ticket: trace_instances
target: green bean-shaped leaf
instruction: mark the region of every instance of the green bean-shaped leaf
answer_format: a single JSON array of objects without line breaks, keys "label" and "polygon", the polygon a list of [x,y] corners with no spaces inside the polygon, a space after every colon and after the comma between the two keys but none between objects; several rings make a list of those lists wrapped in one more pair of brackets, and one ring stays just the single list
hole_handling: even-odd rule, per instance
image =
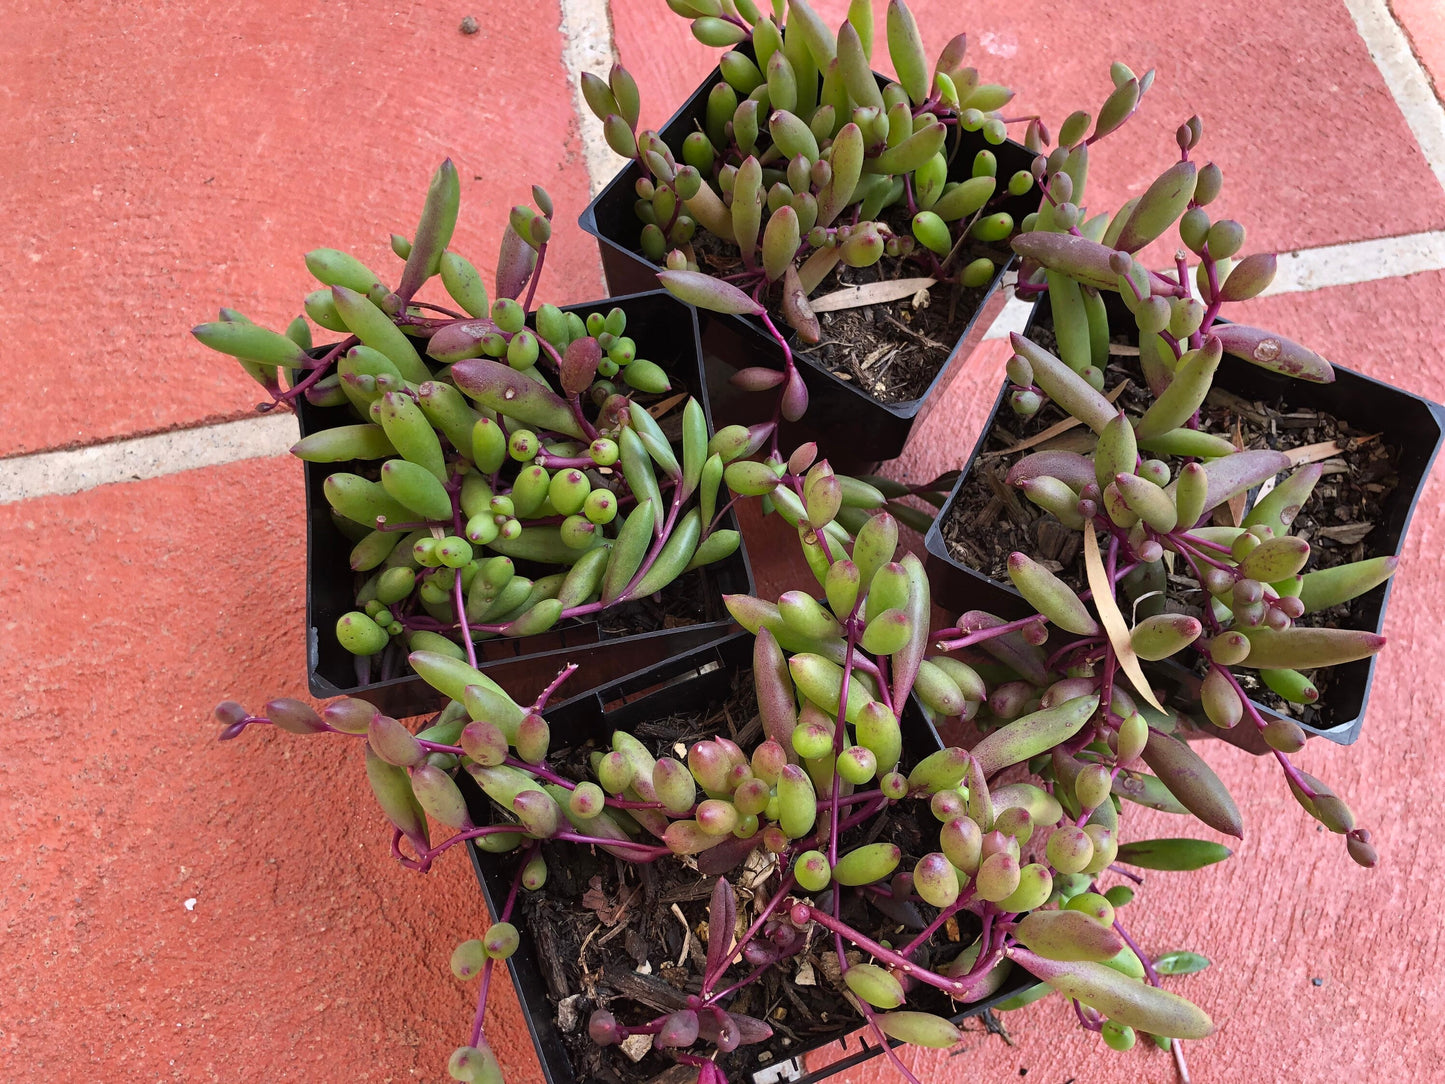
[{"label": "green bean-shaped leaf", "polygon": [[426,469],[441,483],[447,482],[448,473],[444,454],[436,432],[414,398],[409,395],[397,392],[388,392],[382,398],[379,415],[381,425],[391,443],[406,460]]},{"label": "green bean-shaped leaf", "polygon": [[[764,307],[735,286],[700,272],[681,270],[660,272],[657,277],[666,289],[681,300],[696,307],[727,314],[757,315],[766,311]],[[727,234],[731,236],[730,226]]]},{"label": "green bean-shaped leaf", "polygon": [[764,273],[771,282],[778,281],[792,265],[801,241],[798,216],[791,206],[783,206],[770,216],[764,233],[762,245],[762,262]]},{"label": "green bean-shaped leaf", "polygon": [[1197,167],[1191,161],[1181,161],[1168,168],[1144,193],[1118,238],[1115,246],[1125,252],[1136,252],[1160,236],[1174,223],[1187,207],[1193,195],[1197,176]]},{"label": "green bean-shaped leaf", "polygon": [[1205,1038],[1213,1032],[1213,1024],[1205,1013],[1184,998],[1120,974],[1105,963],[1086,961],[1052,961],[1023,949],[1014,948],[1008,953],[1014,961],[1064,995],[1097,1009],[1112,1021],[1156,1035],[1192,1039]]},{"label": "green bean-shaped leaf", "polygon": [[412,383],[419,384],[431,379],[431,373],[408,338],[398,329],[389,316],[379,308],[364,294],[335,285],[331,290],[333,302],[339,314],[348,327],[363,343],[387,356],[397,367],[403,378]]},{"label": "green bean-shaped leaf", "polygon": [[731,205],[732,229],[739,253],[746,265],[752,266],[761,224],[761,215],[763,204],[762,175],[761,166],[757,158],[750,155],[740,165],[734,180],[733,200]]},{"label": "green bean-shaped leaf", "polygon": [[[682,476],[681,480],[683,499],[689,496],[699,487],[707,457],[707,446],[708,436],[705,414],[701,405],[696,399],[690,397],[684,407],[682,418]],[[710,517],[704,516],[704,528],[710,521]]]},{"label": "green bean-shaped leaf", "polygon": [[603,579],[601,599],[605,605],[617,600],[636,574],[647,554],[651,540],[656,506],[652,499],[643,499],[628,517],[613,544]]},{"label": "green bean-shaped leaf", "polygon": [[338,426],[317,432],[297,442],[290,450],[292,454],[308,462],[345,462],[356,459],[378,459],[396,455],[396,451],[380,425],[372,424]]},{"label": "green bean-shaped leaf", "polygon": [[1318,612],[1358,597],[1389,578],[1396,569],[1399,559],[1393,556],[1385,556],[1309,572],[1303,575],[1300,596],[1307,613]]},{"label": "green bean-shaped leaf", "polygon": [[1081,730],[1098,707],[1098,697],[1090,695],[1073,698],[1055,707],[1041,710],[1014,720],[987,735],[971,752],[985,776],[991,776],[1006,767],[1031,759],[1066,741]]},{"label": "green bean-shaped leaf", "polygon": [[645,573],[633,592],[634,597],[644,598],[666,587],[687,567],[698,549],[702,528],[699,509],[691,509],[676,524],[651,568]]},{"label": "green bean-shaped leaf", "polygon": [[1223,783],[1205,761],[1185,743],[1151,728],[1147,743],[1141,755],[1148,766],[1175,797],[1197,818],[1218,831],[1243,839],[1242,819],[1237,806]]},{"label": "green bean-shaped leaf", "polygon": [[234,320],[206,323],[192,329],[192,334],[202,343],[215,350],[241,359],[298,368],[311,368],[315,363],[298,344],[288,337],[247,321]]},{"label": "green bean-shaped leaf", "polygon": [[1045,958],[1058,961],[1103,961],[1114,958],[1126,945],[1113,928],[1080,911],[1074,910],[1041,911],[1027,914],[1016,927],[1015,936],[1026,948]]},{"label": "green bean-shaped leaf", "polygon": [[1243,521],[1242,526],[1249,527],[1258,525],[1270,527],[1278,537],[1286,533],[1323,474],[1323,465],[1311,462],[1300,467],[1257,502]]},{"label": "green bean-shaped leaf", "polygon": [[1096,636],[1099,632],[1099,625],[1073,590],[1049,570],[1023,553],[1016,552],[1010,555],[1008,562],[1008,573],[1014,585],[1035,610],[1066,631],[1085,636]]},{"label": "green bean-shaped leaf", "polygon": [[788,37],[790,38],[795,27],[800,34],[807,50],[818,70],[824,70],[836,54],[836,41],[824,22],[805,0],[788,0]]},{"label": "green bean-shaped leaf", "polygon": [[1096,445],[1094,459],[1094,480],[1102,490],[1113,482],[1119,473],[1133,475],[1138,464],[1138,452],[1134,429],[1121,411],[1108,423],[1100,434]]},{"label": "green bean-shaped leaf", "polygon": [[1142,868],[1165,871],[1193,871],[1224,860],[1232,856],[1231,849],[1215,842],[1188,838],[1167,838],[1136,841],[1122,844],[1118,848],[1117,861]]},{"label": "green bean-shaped leaf", "polygon": [[1382,649],[1386,641],[1384,637],[1367,631],[1332,628],[1313,628],[1297,626],[1278,631],[1264,627],[1245,631],[1251,644],[1247,663],[1252,667],[1275,669],[1308,669],[1345,663],[1372,656]]},{"label": "green bean-shaped leaf", "polygon": [[927,99],[931,83],[928,66],[919,29],[910,10],[897,0],[890,0],[886,15],[886,29],[889,53],[900,83],[914,105],[920,105]]},{"label": "green bean-shaped leaf", "polygon": [[1159,395],[1140,419],[1136,427],[1136,435],[1144,438],[1160,436],[1184,425],[1199,408],[1211,387],[1214,374],[1222,357],[1223,349],[1218,337],[1211,335],[1199,349],[1190,351],[1180,358],[1169,386]]},{"label": "green bean-shaped leaf", "polygon": [[535,428],[549,430],[579,439],[585,439],[585,435],[567,402],[541,383],[501,362],[488,358],[474,358],[455,363],[449,371],[454,382],[462,391],[488,408]]},{"label": "green bean-shaped leaf", "polygon": [[1102,433],[1107,425],[1117,416],[1116,408],[1081,376],[1040,346],[1016,333],[1011,333],[1011,344],[1015,352],[1024,357],[1032,367],[1035,381],[1060,407],[1098,433]]},{"label": "green bean-shaped leaf", "polygon": [[1080,285],[1062,272],[1048,271],[1046,275],[1048,287],[1047,295],[1050,303],[1055,331],[1058,357],[1075,372],[1083,373],[1092,363],[1092,351],[1088,316]]},{"label": "green bean-shaped leaf", "polygon": [[449,157],[437,169],[431,180],[418,227],[410,249],[397,293],[404,299],[410,299],[425,281],[438,272],[442,255],[451,241],[458,214],[460,198],[460,184],[456,169]]},{"label": "green bean-shaped leaf", "polygon": [[870,58],[855,27],[846,21],[839,29],[836,41],[840,73],[851,100],[858,106],[884,109],[883,98],[872,72]]},{"label": "green bean-shaped leaf", "polygon": [[1211,331],[1220,339],[1226,352],[1266,369],[1299,379],[1328,384],[1334,380],[1333,368],[1327,360],[1305,347],[1282,336],[1256,328],[1238,324],[1218,324]]},{"label": "green bean-shaped leaf", "polygon": [[910,173],[919,168],[943,149],[948,129],[942,122],[935,122],[916,131],[895,146],[889,148],[879,155],[877,159],[865,162],[865,169],[871,172],[898,175]]},{"label": "green bean-shaped leaf", "polygon": [[641,404],[635,403],[629,408],[630,428],[635,432],[649,456],[664,474],[674,478],[680,475],[681,469],[670,441],[652,414]]},{"label": "green bean-shaped leaf", "polygon": [[388,820],[406,836],[418,850],[429,849],[429,835],[426,816],[413,791],[407,770],[384,761],[368,744],[365,758],[367,775],[372,791]]}]

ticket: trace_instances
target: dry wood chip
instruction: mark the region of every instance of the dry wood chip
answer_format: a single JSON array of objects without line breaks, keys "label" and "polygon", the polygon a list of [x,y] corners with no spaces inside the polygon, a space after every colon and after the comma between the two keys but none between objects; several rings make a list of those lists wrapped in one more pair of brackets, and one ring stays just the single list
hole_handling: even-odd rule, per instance
[{"label": "dry wood chip", "polygon": [[[1227,503],[1229,518],[1229,526],[1240,526],[1247,507],[1248,493],[1244,492],[1232,497]],[[1244,444],[1240,422],[1236,417],[1233,443],[1236,449],[1243,450]]]},{"label": "dry wood chip", "polygon": [[671,906],[671,911],[682,926],[684,934],[684,941],[677,962],[677,966],[681,967],[686,961],[692,940],[692,932],[681,908],[674,902]]},{"label": "dry wood chip", "polygon": [[652,1050],[653,1038],[652,1034],[633,1034],[619,1044],[621,1050],[631,1060],[635,1063],[639,1062]]},{"label": "dry wood chip", "polygon": [[647,408],[654,419],[660,418],[674,407],[688,398],[687,393],[681,393],[658,402]]},{"label": "dry wood chip", "polygon": [[868,354],[860,364],[860,367],[866,369],[871,368],[885,358],[897,352],[897,346],[885,345],[879,347]]},{"label": "dry wood chip", "polygon": [[1346,544],[1351,544],[1359,542],[1373,530],[1375,525],[1371,523],[1358,523],[1320,528],[1316,533],[1316,537],[1331,539]]},{"label": "dry wood chip", "polygon": [[[1079,425],[1078,419],[1070,417],[1051,426],[1035,436],[1000,450],[985,452],[979,457],[985,459],[1008,455],[1039,445]],[[1113,404],[1132,385],[1130,381],[1125,380],[1107,394],[1106,398]]]},{"label": "dry wood chip", "polygon": [[917,277],[895,280],[883,280],[856,286],[848,286],[811,300],[811,307],[815,313],[829,312],[916,297],[920,291],[925,291],[938,281],[930,277]]}]

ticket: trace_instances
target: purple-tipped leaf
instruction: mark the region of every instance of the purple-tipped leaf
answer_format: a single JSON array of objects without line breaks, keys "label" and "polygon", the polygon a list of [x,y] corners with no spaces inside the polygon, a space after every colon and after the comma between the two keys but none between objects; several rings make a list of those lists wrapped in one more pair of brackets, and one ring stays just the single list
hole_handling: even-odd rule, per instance
[{"label": "purple-tipped leaf", "polygon": [[562,357],[559,375],[564,392],[570,396],[580,395],[590,386],[603,355],[597,340],[589,335],[575,340],[568,345]]},{"label": "purple-tipped leaf", "polygon": [[710,904],[708,925],[709,935],[707,958],[707,972],[712,973],[719,969],[731,948],[736,921],[736,900],[733,888],[725,877],[719,877],[715,885]]},{"label": "purple-tipped leaf", "polygon": [[669,292],[686,303],[715,312],[737,315],[759,315],[765,312],[765,308],[744,292],[731,284],[699,272],[684,270],[659,271],[658,278]]},{"label": "purple-tipped leaf", "polygon": [[510,222],[504,232],[499,252],[496,276],[496,298],[516,299],[520,296],[530,280],[536,262],[537,252],[511,227]]},{"label": "purple-tipped leaf", "polygon": [[1220,339],[1226,352],[1266,369],[1303,380],[1321,383],[1331,383],[1334,379],[1334,370],[1327,360],[1305,347],[1282,336],[1257,328],[1239,324],[1217,324],[1210,331]]}]

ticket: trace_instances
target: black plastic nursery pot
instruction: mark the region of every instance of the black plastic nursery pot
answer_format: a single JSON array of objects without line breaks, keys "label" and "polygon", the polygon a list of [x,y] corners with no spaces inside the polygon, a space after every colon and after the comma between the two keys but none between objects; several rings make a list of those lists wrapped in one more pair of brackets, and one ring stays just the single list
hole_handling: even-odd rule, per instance
[{"label": "black plastic nursery pot", "polygon": [[[612,732],[620,727],[634,732],[649,720],[727,703],[739,674],[752,668],[753,636],[738,633],[572,699],[547,712],[553,751],[595,743],[604,748]],[[509,972],[538,1055],[544,1084],[590,1084],[573,1064],[558,1022],[558,1000],[584,991],[551,989],[537,952],[535,938],[522,917],[515,920],[521,936],[519,948],[508,961]],[[754,1084],[815,1084],[882,1052],[871,1038],[852,1034],[862,1023],[851,1016],[833,1037],[759,1063],[742,1078]],[[982,1001],[959,1008],[940,992],[925,988],[910,994],[909,1007],[948,1016],[956,1021],[979,1013],[1036,984],[1035,978],[1016,968],[998,991]],[[499,915],[516,876],[519,854],[495,855],[468,847],[490,914]],[[901,717],[904,767],[943,747],[936,733],[912,699]],[[476,823],[489,821],[488,801],[468,774],[461,772],[460,783]],[[587,1019],[595,1005],[590,1001],[571,1015],[571,1029],[585,1035]],[[637,1084],[657,1079],[667,1063],[638,1066]],[[671,990],[682,1009],[688,989]]]},{"label": "black plastic nursery pot", "polygon": [[[1336,364],[1334,383],[1322,384],[1291,379],[1226,354],[1217,372],[1213,386],[1250,401],[1280,402],[1294,409],[1308,409],[1332,415],[1361,432],[1382,434],[1381,439],[1398,450],[1394,468],[1398,481],[1365,540],[1365,557],[1398,556],[1425,481],[1445,435],[1445,407]],[[1012,620],[1033,612],[1011,583],[994,580],[952,556],[941,528],[983,454],[1004,446],[989,447],[995,419],[1006,408],[1007,380],[949,498],[926,535],[927,566],[936,602],[954,611],[984,610]],[[1330,718],[1314,724],[1292,715],[1283,715],[1310,733],[1347,746],[1359,738],[1375,668],[1375,657],[1329,668],[1331,680],[1320,701],[1329,705]],[[1200,677],[1176,661],[1151,664],[1150,678],[1166,695],[1165,703],[1196,704]],[[1358,599],[1352,627],[1380,633],[1393,582],[1393,577]],[[1116,293],[1105,294],[1112,329],[1133,329],[1133,320]],[[1045,297],[1036,304],[1024,332],[1027,338],[1038,323],[1052,323]],[[1256,700],[1255,705],[1267,719],[1283,714]],[[1268,752],[1262,743],[1239,742],[1254,752]],[[1204,732],[1233,738],[1233,734],[1205,726]]]},{"label": "black plastic nursery pot", "polygon": [[[698,601],[692,624],[617,635],[606,611],[593,620],[572,620],[536,636],[476,641],[477,665],[523,703],[542,691],[569,662],[579,666],[562,690],[577,695],[646,666],[722,638],[735,629],[721,601],[722,593],[751,593],[753,579],[743,545],[730,557],[687,574],[664,590],[664,594],[686,590]],[[347,696],[365,699],[396,718],[417,715],[439,708],[444,698],[402,663],[396,675],[363,683],[358,680],[356,659],[337,642],[334,629],[339,616],[354,609],[359,574],[350,570],[348,556],[353,545],[336,526],[322,487],[328,474],[350,468],[345,464],[304,463],[307,509],[307,621],[309,690],[318,698]],[[669,373],[674,393],[690,393],[701,403],[712,427],[695,313],[663,290],[564,307],[581,315],[619,305],[628,313],[628,333],[653,361]],[[301,436],[356,420],[348,407],[318,408],[302,400],[298,412]],[[721,526],[736,529],[730,512]]]},{"label": "black plastic nursery pot", "polygon": [[[811,440],[839,471],[859,472],[901,453],[913,428],[944,395],[961,362],[972,352],[1005,303],[999,286],[1012,261],[1000,263],[977,308],[961,328],[947,358],[921,396],[903,402],[883,403],[805,354],[797,354],[798,338],[781,318],[773,318],[793,349],[809,394],[809,409],[801,422],[783,425],[782,438],[786,448]],[[735,370],[752,366],[783,367],[782,350],[758,318],[700,313],[710,388],[718,425],[765,422],[773,401],[765,395],[739,391],[728,379]],[[634,210],[636,181],[643,175],[634,161],[611,181],[578,218],[583,229],[596,237],[609,289],[617,293],[654,288],[661,267],[644,257],[638,249],[640,224]],[[996,155],[1001,190],[1015,171],[1028,170],[1034,156],[1012,140],[996,146],[987,143],[979,132],[961,132],[950,166],[950,180],[966,179],[977,151],[987,149]],[[685,137],[701,125],[709,90],[722,78],[716,68],[660,130],[663,141],[678,154]],[[1004,195],[992,208],[1008,212],[1018,222],[1037,209],[1040,196],[1036,190],[1023,196]],[[736,49],[752,58],[751,45],[746,43]]]}]

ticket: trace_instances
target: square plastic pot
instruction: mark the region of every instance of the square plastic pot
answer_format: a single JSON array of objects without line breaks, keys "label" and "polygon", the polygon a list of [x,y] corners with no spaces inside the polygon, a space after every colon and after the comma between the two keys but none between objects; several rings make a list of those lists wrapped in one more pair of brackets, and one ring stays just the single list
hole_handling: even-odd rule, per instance
[{"label": "square plastic pot", "polygon": [[[752,573],[743,545],[732,556],[697,571],[702,608],[695,625],[615,636],[596,620],[566,622],[538,636],[477,641],[478,666],[524,704],[542,690],[569,661],[579,665],[563,691],[576,695],[659,661],[722,638],[735,630],[720,598],[723,593],[752,593]],[[355,608],[357,576],[349,567],[351,544],[335,526],[322,488],[327,475],[347,465],[304,463],[307,512],[307,649],[309,690],[318,698],[347,696],[365,699],[395,718],[417,715],[440,708],[443,697],[412,672],[365,683],[358,682],[354,657],[338,644],[334,630],[338,617]],[[701,404],[712,428],[695,313],[663,290],[568,306],[563,311],[580,313],[620,306],[628,313],[628,331],[650,358],[668,372],[676,392],[690,392]],[[356,420],[346,407],[320,409],[302,400],[297,411],[302,435]],[[737,529],[730,512],[722,526]],[[663,590],[677,591],[677,582]]]},{"label": "square plastic pot", "polygon": [[[809,409],[802,420],[782,426],[783,446],[789,448],[813,440],[838,471],[857,473],[901,453],[913,428],[944,395],[951,381],[1002,308],[1001,280],[1013,261],[1000,265],[977,310],[963,327],[945,362],[921,397],[902,402],[884,404],[796,350],[799,344],[786,322],[774,321],[789,339],[809,394]],[[751,424],[767,420],[773,401],[768,394],[740,392],[728,380],[734,371],[751,366],[783,367],[783,352],[758,318],[704,313],[700,315],[711,392],[718,425]],[[581,227],[596,238],[610,291],[623,292],[655,288],[661,266],[646,259],[638,248],[641,225],[634,211],[636,181],[643,175],[635,161],[613,178],[579,217]],[[984,148],[995,154],[1001,191],[1015,171],[1028,170],[1034,156],[1016,142],[990,146],[978,132],[960,132],[961,143],[950,166],[950,180],[967,179],[976,153]],[[722,77],[716,68],[660,130],[663,141],[680,156],[681,143],[705,116],[707,93]],[[1019,221],[1037,209],[1040,196],[1036,189],[1023,196],[1006,196],[996,205]],[[753,58],[751,46],[746,42],[736,50]]]},{"label": "square plastic pot", "polygon": [[[1365,432],[1383,432],[1385,440],[1399,448],[1398,483],[1367,541],[1367,557],[1399,555],[1424,483],[1445,435],[1445,407],[1336,364],[1334,383],[1322,384],[1291,379],[1226,354],[1216,374],[1214,385],[1249,400],[1277,400],[1330,414]],[[1012,620],[1033,612],[1011,583],[996,581],[958,561],[949,552],[940,529],[985,447],[995,419],[1005,406],[1008,386],[1005,380],[979,438],[949,498],[925,537],[926,564],[937,603],[953,611],[984,610]],[[1374,657],[1330,668],[1331,680],[1326,693],[1335,721],[1329,726],[1312,726],[1286,715],[1309,733],[1346,746],[1359,738],[1375,669]],[[1200,678],[1184,665],[1168,659],[1152,667],[1150,678],[1166,691],[1166,701],[1196,705]],[[1393,577],[1359,598],[1358,628],[1381,633]],[[1105,294],[1112,328],[1133,328],[1133,321],[1117,294]],[[1045,298],[1036,304],[1024,332],[1027,337],[1039,321],[1051,321]],[[1268,751],[1262,742],[1238,741],[1233,731],[1207,730],[1261,754]],[[1255,701],[1265,719],[1281,714]]]},{"label": "square plastic pot", "polygon": [[[731,695],[737,675],[752,666],[753,636],[739,632],[728,638],[689,652],[568,701],[547,712],[553,748],[571,747],[591,741],[604,745],[615,728],[629,729],[648,719],[725,702]],[[519,920],[520,946],[506,963],[538,1055],[545,1084],[588,1084],[575,1072],[556,1024],[556,993],[550,991],[525,922]],[[758,1067],[746,1078],[754,1084],[815,1084],[882,1052],[871,1039],[852,1038],[853,1024],[838,1036]],[[1036,979],[1017,968],[997,993],[958,1012],[946,996],[926,988],[910,996],[910,1006],[959,1020],[979,1013],[1036,984]],[[468,847],[490,915],[499,914],[517,872],[518,854],[494,855]],[[903,764],[910,765],[942,747],[936,732],[912,699],[902,715]],[[459,782],[477,824],[491,819],[487,800],[470,776],[460,772]],[[805,1059],[825,1064],[809,1071]],[[648,1074],[638,1076],[638,1084],[652,1077]]]}]

